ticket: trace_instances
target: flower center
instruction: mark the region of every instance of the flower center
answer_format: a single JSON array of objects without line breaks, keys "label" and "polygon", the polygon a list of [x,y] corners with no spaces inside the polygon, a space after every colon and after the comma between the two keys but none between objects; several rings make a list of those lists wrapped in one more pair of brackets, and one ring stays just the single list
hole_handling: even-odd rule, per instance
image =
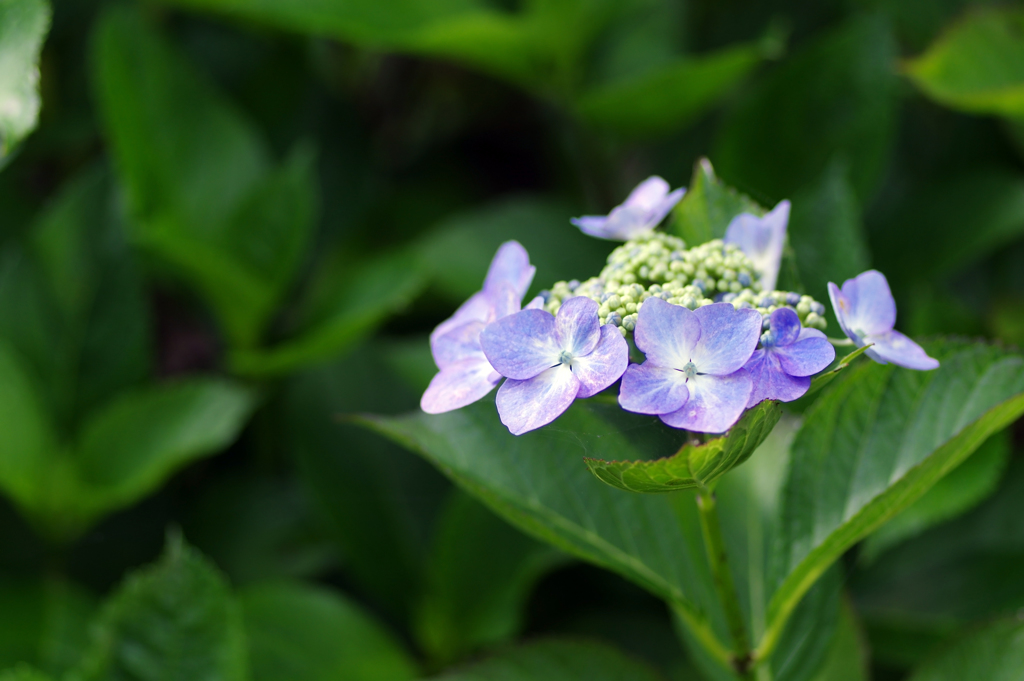
[{"label": "flower center", "polygon": [[567,365],[570,367],[572,366],[573,355],[569,351],[563,350],[559,356],[559,363]]},{"label": "flower center", "polygon": [[697,367],[691,360],[683,367],[682,371],[688,380],[696,377],[697,373]]},{"label": "flower center", "polygon": [[762,334],[761,339],[762,346],[767,347],[774,346],[776,342],[776,335],[773,330],[769,330]]}]

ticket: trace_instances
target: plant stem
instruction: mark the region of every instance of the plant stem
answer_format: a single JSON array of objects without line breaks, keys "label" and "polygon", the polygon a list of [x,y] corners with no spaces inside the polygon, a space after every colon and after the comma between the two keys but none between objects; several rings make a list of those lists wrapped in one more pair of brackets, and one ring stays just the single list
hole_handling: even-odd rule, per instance
[{"label": "plant stem", "polygon": [[826,339],[834,346],[839,347],[845,347],[854,346],[855,344],[853,340],[849,338],[845,338],[839,339],[830,337]]},{"label": "plant stem", "polygon": [[706,488],[701,488],[698,493],[697,500],[703,537],[716,590],[724,610],[734,647],[732,663],[735,670],[745,679],[753,679],[751,649],[743,614],[730,570],[729,570],[723,536],[717,512],[717,503],[712,492]]}]

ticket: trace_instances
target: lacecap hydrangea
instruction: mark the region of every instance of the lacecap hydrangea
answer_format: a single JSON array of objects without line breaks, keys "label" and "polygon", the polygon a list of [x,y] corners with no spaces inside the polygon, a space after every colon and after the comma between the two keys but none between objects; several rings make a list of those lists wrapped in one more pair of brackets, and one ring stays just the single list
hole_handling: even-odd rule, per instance
[{"label": "lacecap hydrangea", "polygon": [[[825,307],[808,295],[775,289],[785,242],[790,205],[785,200],[763,216],[741,213],[733,217],[722,238],[689,246],[679,237],[656,230],[657,225],[686,193],[655,176],[641,183],[622,204],[605,216],[585,216],[571,221],[589,236],[626,242],[612,250],[602,271],[590,279],[557,282],[518,310],[535,271],[522,245],[512,241],[500,246],[482,289],[431,334],[431,349],[439,370],[420,403],[429,414],[450,411],[482,398],[501,382],[495,401],[500,418],[515,436],[551,423],[577,399],[586,399],[619,384],[617,402],[627,411],[656,415],[668,426],[704,433],[724,433],[751,407],[763,400],[793,401],[808,391],[812,376],[825,370],[835,360],[834,344],[868,346],[868,354],[877,361],[925,371],[939,366],[918,344],[894,330],[896,306],[883,274],[871,270],[838,286],[829,283],[830,298],[847,340],[826,339]],[[629,341],[645,357],[640,363],[630,358]]]}]

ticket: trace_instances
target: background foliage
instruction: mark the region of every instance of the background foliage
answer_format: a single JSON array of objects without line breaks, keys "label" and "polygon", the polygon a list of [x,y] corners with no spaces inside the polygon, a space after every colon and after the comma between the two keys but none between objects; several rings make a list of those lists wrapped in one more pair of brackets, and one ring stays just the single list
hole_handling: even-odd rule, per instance
[{"label": "background foliage", "polygon": [[[1024,434],[1015,422],[1024,405],[1024,214],[1024,11],[1016,4],[984,1],[748,0],[160,0],[0,0],[0,680],[146,679],[399,681],[403,679],[731,679],[701,637],[726,631],[705,561],[692,491],[640,496],[600,483],[586,466],[623,489],[685,487],[696,456],[714,478],[723,462],[748,461],[721,478],[717,496],[746,623],[775,650],[758,679],[1019,679],[1022,669]],[[497,244],[515,237],[538,267],[534,288],[597,273],[609,248],[569,226],[570,216],[605,212],[650,173],[690,187],[671,227],[693,244],[721,234],[733,213],[793,201],[782,285],[826,300],[826,285],[874,266],[888,275],[899,305],[898,329],[927,341],[943,369],[923,375],[859,361],[814,396],[790,406],[753,457],[741,437],[666,463],[620,466],[606,461],[665,457],[680,448],[679,434],[599,403],[578,405],[550,428],[515,439],[501,428],[488,401],[436,419],[414,412],[433,370],[425,335],[479,285]],[[750,433],[780,414],[748,413]]]}]

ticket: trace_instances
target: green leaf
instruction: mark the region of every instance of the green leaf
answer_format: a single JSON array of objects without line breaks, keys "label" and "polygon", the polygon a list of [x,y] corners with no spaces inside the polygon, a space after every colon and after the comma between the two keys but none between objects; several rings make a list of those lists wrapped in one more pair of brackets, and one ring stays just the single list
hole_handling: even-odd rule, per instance
[{"label": "green leaf", "polygon": [[773,593],[768,612],[769,629],[762,646],[770,649],[778,628],[803,593],[848,548],[916,500],[992,435],[1024,413],[1024,358],[983,344],[943,342],[928,344],[929,353],[941,360],[941,367],[928,373],[866,363],[850,371],[805,413],[805,425],[794,443],[783,507],[784,520],[772,572]]},{"label": "green leaf", "polygon": [[88,625],[97,605],[93,596],[74,584],[54,579],[21,579],[5,578],[0,581],[0,669],[20,663],[31,664],[56,676],[60,676],[78,662],[87,642]]},{"label": "green leaf", "polygon": [[421,646],[437,662],[450,663],[483,646],[489,646],[508,639],[517,634],[523,625],[526,601],[534,584],[547,572],[566,561],[564,554],[534,541],[507,524],[478,502],[458,490],[453,491],[437,522],[434,539],[426,567],[425,585],[414,623],[414,629]]},{"label": "green leaf", "polygon": [[762,58],[762,49],[756,43],[726,48],[711,54],[680,58],[646,73],[598,86],[582,94],[576,104],[577,114],[591,124],[630,135],[653,135],[685,127],[705,112],[731,90],[759,64]]},{"label": "green leaf", "polygon": [[51,13],[49,5],[45,0],[0,0],[0,169],[4,166],[15,146],[36,127],[40,104],[40,97],[38,92],[39,70],[38,63],[43,41],[50,26]]},{"label": "green leaf", "polygon": [[666,493],[684,489],[710,486],[720,477],[745,461],[761,444],[778,421],[782,412],[778,402],[767,400],[748,410],[726,435],[702,444],[696,441],[686,442],[679,451],[667,458],[643,461],[606,461],[589,457],[585,459],[586,465],[595,476],[612,486],[626,491],[648,493]]},{"label": "green leaf", "polygon": [[337,593],[322,588],[284,582],[259,584],[244,589],[239,595],[246,630],[253,681],[343,681],[412,680],[417,676],[414,661],[390,633],[360,608]]},{"label": "green leaf", "polygon": [[77,524],[86,523],[98,514],[132,503],[154,490],[170,475],[190,462],[216,453],[234,441],[255,406],[255,397],[252,392],[234,383],[215,379],[192,379],[182,382],[138,390],[124,394],[94,414],[85,424],[79,437],[74,459],[83,494],[76,517],[68,520]]},{"label": "green leaf", "polygon": [[897,48],[889,25],[880,15],[854,16],[844,24],[821,35],[783,61],[770,75],[757,84],[726,118],[720,130],[713,157],[721,172],[738,186],[778,200],[815,181],[831,160],[841,156],[849,165],[851,183],[862,202],[870,197],[888,160],[890,142],[895,128],[897,83],[893,68]]},{"label": "green leaf", "polygon": [[1014,7],[973,12],[954,24],[919,57],[905,63],[904,71],[925,95],[946,106],[966,112],[1010,116],[1024,116],[1024,38],[1021,33],[1024,28],[1024,13]]},{"label": "green leaf", "polygon": [[1021,671],[1024,667],[1024,623],[1018,618],[995,623],[965,637],[934,656],[912,674],[909,681],[951,681],[963,679],[984,679],[988,681],[1013,681],[1020,678]]},{"label": "green leaf", "polygon": [[735,216],[745,212],[760,216],[767,212],[760,206],[748,197],[727,186],[716,177],[714,169],[708,159],[702,157],[694,167],[694,172],[685,196],[675,207],[669,229],[684,240],[690,247],[705,243],[710,240],[723,238],[730,222]]},{"label": "green leaf", "polygon": [[843,600],[839,625],[830,647],[824,664],[814,677],[814,681],[867,681],[870,677],[868,663],[868,654],[854,609],[848,601]]},{"label": "green leaf", "polygon": [[858,348],[841,359],[833,368],[826,372],[819,374],[813,378],[809,389],[805,396],[812,395],[826,386],[831,382],[858,357],[869,349],[870,345],[866,345]]},{"label": "green leaf", "polygon": [[[848,180],[845,165],[840,162],[832,162],[815,182],[793,195],[791,216],[788,228],[788,241],[795,255],[795,262],[804,291],[819,301],[828,302],[827,282],[839,284],[869,269],[870,259],[857,198]],[[833,321],[830,312],[830,328],[839,328]]]},{"label": "green leaf", "polygon": [[51,677],[37,670],[25,665],[19,665],[14,668],[0,671],[0,681],[52,681]]},{"label": "green leaf", "polygon": [[470,667],[431,677],[432,681],[577,681],[584,679],[595,681],[658,681],[661,677],[645,665],[626,656],[607,645],[578,641],[563,641],[551,640],[537,642],[511,649]]},{"label": "green leaf", "polygon": [[972,455],[909,507],[867,538],[862,549],[862,559],[872,562],[885,550],[911,537],[919,534],[930,527],[959,515],[980,503],[995,490],[1005,470],[1011,451],[1010,431],[1003,431],[992,436]]},{"label": "green leaf", "polygon": [[107,602],[94,625],[91,648],[78,673],[71,677],[77,681],[101,681],[119,679],[174,681],[245,681],[249,678],[244,626],[240,610],[227,584],[215,567],[177,536],[171,536],[161,560],[131,574]]},{"label": "green leaf", "polygon": [[351,273],[338,284],[333,292],[332,302],[325,317],[297,336],[277,346],[262,350],[237,350],[230,355],[230,363],[233,371],[243,375],[256,376],[269,376],[285,374],[311,364],[323,363],[342,354],[368,335],[390,315],[407,307],[426,285],[427,277],[417,256],[404,251],[380,256],[352,269]]}]

